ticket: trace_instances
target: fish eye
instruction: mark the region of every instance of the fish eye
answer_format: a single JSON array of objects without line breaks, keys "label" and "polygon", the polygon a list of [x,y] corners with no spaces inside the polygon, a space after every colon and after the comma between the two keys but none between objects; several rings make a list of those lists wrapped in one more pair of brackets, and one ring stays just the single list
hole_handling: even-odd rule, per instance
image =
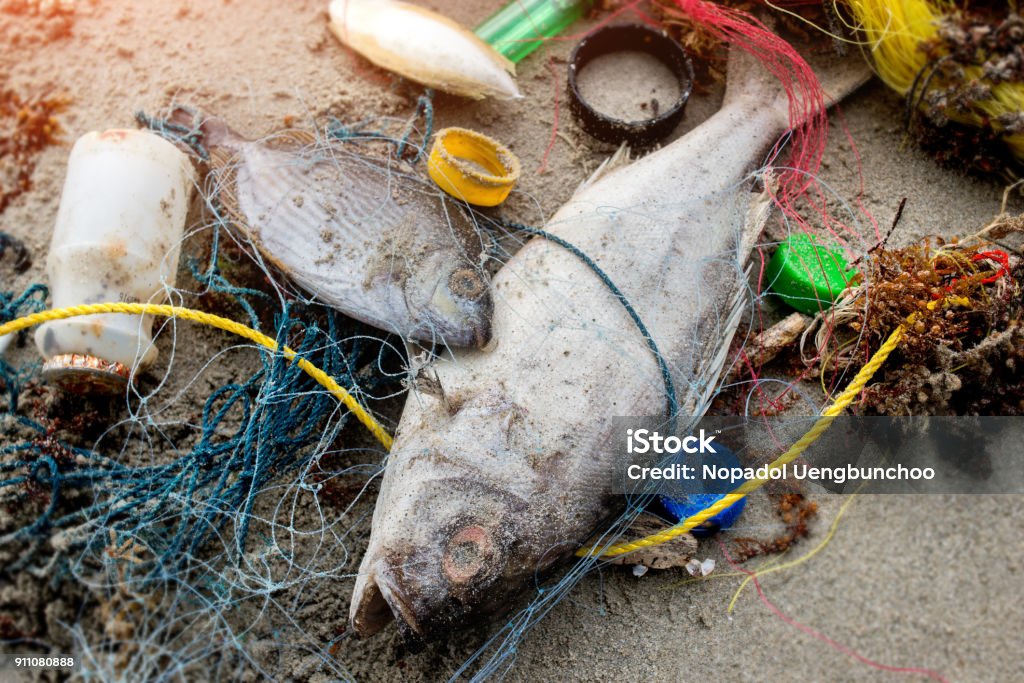
[{"label": "fish eye", "polygon": [[448,286],[451,293],[461,298],[469,300],[475,300],[482,296],[485,292],[487,288],[486,284],[481,275],[471,268],[459,268],[452,272],[448,280]]},{"label": "fish eye", "polygon": [[477,525],[471,525],[463,528],[452,535],[447,544],[443,559],[443,569],[449,580],[456,584],[464,584],[485,573],[490,562],[495,552],[494,542],[490,533],[482,527]]}]

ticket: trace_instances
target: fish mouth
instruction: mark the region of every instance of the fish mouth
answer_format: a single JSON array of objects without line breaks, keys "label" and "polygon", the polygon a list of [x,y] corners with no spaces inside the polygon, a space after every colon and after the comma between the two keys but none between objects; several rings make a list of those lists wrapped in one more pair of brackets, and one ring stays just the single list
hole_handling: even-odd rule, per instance
[{"label": "fish mouth", "polygon": [[[458,279],[456,289],[470,298],[454,294],[448,282],[442,280],[438,282],[428,302],[419,306],[414,303],[407,289],[406,294],[407,305],[412,314],[412,318],[417,324],[410,336],[416,339],[438,342],[451,346],[484,348],[490,343],[492,336],[492,325],[493,305],[488,279],[481,279],[474,287]],[[475,275],[475,271],[465,268],[455,272],[453,276],[469,271]]]},{"label": "fish mouth", "polygon": [[413,610],[407,598],[400,589],[390,569],[382,562],[377,562],[357,583],[354,591],[350,612],[350,626],[359,638],[368,637],[378,632],[394,619],[398,622],[400,630],[407,638],[422,639],[423,635]]},{"label": "fish mouth", "polygon": [[410,576],[402,569],[418,563],[407,556],[398,562],[394,556],[377,557],[369,565],[368,571],[361,572],[354,588],[350,611],[350,627],[360,639],[377,633],[394,619],[402,636],[410,644],[423,643],[463,620],[479,617],[490,611],[491,601],[479,602],[478,591],[494,577],[496,567],[503,566],[501,543],[488,528],[476,523],[461,525],[453,532],[440,555],[435,577],[432,569],[422,576]]},{"label": "fish mouth", "polygon": [[492,340],[492,326],[489,320],[484,320],[477,324],[475,327],[474,335],[475,347],[481,349],[488,347]]},{"label": "fish mouth", "polygon": [[413,339],[456,347],[483,349],[490,348],[493,339],[491,322],[485,318],[459,324],[445,320],[433,318],[430,323],[416,328],[409,336]]}]

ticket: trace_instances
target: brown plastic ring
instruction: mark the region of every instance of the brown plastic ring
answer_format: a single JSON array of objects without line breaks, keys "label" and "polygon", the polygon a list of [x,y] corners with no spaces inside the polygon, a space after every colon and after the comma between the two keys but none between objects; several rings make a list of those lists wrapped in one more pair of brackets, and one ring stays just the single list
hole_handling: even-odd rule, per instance
[{"label": "brown plastic ring", "polygon": [[[686,104],[692,91],[694,79],[694,71],[692,63],[682,46],[665,32],[640,24],[619,24],[599,28],[582,39],[573,50],[568,70],[568,88],[570,109],[579,124],[587,133],[600,140],[616,144],[624,142],[635,148],[650,147],[671,134],[683,117]],[[578,74],[589,62],[602,55],[623,51],[638,51],[648,53],[663,62],[677,78],[680,90],[679,98],[667,110],[652,118],[636,121],[626,121],[610,117],[596,110],[583,98],[578,85]]]}]

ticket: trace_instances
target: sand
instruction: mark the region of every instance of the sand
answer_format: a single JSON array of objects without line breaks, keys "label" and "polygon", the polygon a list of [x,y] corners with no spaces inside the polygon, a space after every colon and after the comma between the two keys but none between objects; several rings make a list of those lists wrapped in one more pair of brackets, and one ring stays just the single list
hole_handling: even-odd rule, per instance
[{"label": "sand", "polygon": [[[889,666],[930,668],[955,681],[1005,681],[1020,678],[1019,639],[1024,619],[1018,593],[1024,564],[1021,542],[1024,497],[1016,496],[892,496],[860,496],[849,506],[828,546],[807,563],[763,579],[764,593],[787,617],[775,615],[749,586],[730,615],[725,609],[741,578],[731,575],[715,540],[702,542],[699,556],[717,558],[719,568],[709,581],[681,585],[689,576],[677,570],[635,577],[625,568],[592,575],[530,634],[518,651],[508,679],[587,681],[614,678],[631,681],[902,680],[921,676],[881,671],[847,654],[849,650]],[[68,143],[88,130],[132,125],[136,110],[157,111],[173,98],[219,114],[252,136],[328,111],[350,122],[373,116],[408,116],[420,91],[342,49],[328,31],[324,1],[131,2],[127,0],[80,2],[70,35],[46,42],[48,23],[0,12],[0,75],[18,92],[66,91],[74,102],[61,118]],[[939,168],[904,137],[901,100],[874,82],[846,101],[836,116],[822,180],[850,203],[859,200],[886,226],[903,196],[909,201],[894,243],[904,245],[931,233],[951,236],[974,232],[998,211],[1002,185]],[[557,41],[518,66],[523,100],[471,102],[443,95],[436,96],[436,122],[479,129],[505,142],[523,161],[523,179],[503,213],[525,223],[541,224],[610,151],[575,128],[564,105],[564,69],[572,41]],[[428,681],[446,678],[485,640],[485,629],[456,634],[415,654],[404,646],[393,628],[365,642],[342,641],[336,656],[355,679],[369,681]],[[3,273],[2,289],[18,291],[41,279],[69,145],[47,149],[41,157],[33,188],[0,216],[0,227],[24,240],[36,257],[33,267],[19,276]],[[0,610],[34,627],[60,651],[71,646],[65,625],[77,618],[81,595],[77,588],[45,589],[46,580],[22,574],[1,579]],[[345,623],[350,579],[320,586],[296,617],[316,642],[326,645]],[[232,343],[220,334],[182,324],[177,342],[190,352],[178,356],[170,392],[195,375],[208,357]],[[179,402],[179,418],[194,411],[217,383],[247,377],[255,365],[252,352],[231,352],[194,384]],[[779,527],[767,498],[755,495],[735,533],[768,538]],[[489,15],[498,3],[482,0],[420,3],[471,26]],[[844,499],[824,496],[810,538],[790,553],[796,558],[823,540]],[[276,677],[323,680],[291,658],[279,663],[254,638],[253,651]],[[693,96],[678,136],[717,108],[720,90],[703,88]],[[788,622],[791,618],[843,645],[842,651]],[[34,358],[32,345],[11,350],[15,363]],[[841,128],[844,124],[856,142],[860,166]],[[199,236],[184,247],[200,250]],[[558,134],[550,135],[557,114]]]},{"label": "sand", "polygon": [[597,57],[581,69],[578,76],[578,83],[581,96],[596,111],[617,120],[633,122],[654,118],[675,105],[680,97],[679,79],[662,61],[650,54],[638,51],[623,51]]}]

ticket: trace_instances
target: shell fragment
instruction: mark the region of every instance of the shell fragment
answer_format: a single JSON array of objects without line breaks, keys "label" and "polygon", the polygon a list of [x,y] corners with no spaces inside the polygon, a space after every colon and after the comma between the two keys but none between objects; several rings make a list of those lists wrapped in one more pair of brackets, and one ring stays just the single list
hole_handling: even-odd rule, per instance
[{"label": "shell fragment", "polygon": [[335,0],[329,5],[330,27],[340,41],[379,66],[423,84],[443,91],[476,99],[487,97],[510,99],[521,97],[514,79],[514,65],[474,34],[448,18],[411,4],[386,0]]}]

